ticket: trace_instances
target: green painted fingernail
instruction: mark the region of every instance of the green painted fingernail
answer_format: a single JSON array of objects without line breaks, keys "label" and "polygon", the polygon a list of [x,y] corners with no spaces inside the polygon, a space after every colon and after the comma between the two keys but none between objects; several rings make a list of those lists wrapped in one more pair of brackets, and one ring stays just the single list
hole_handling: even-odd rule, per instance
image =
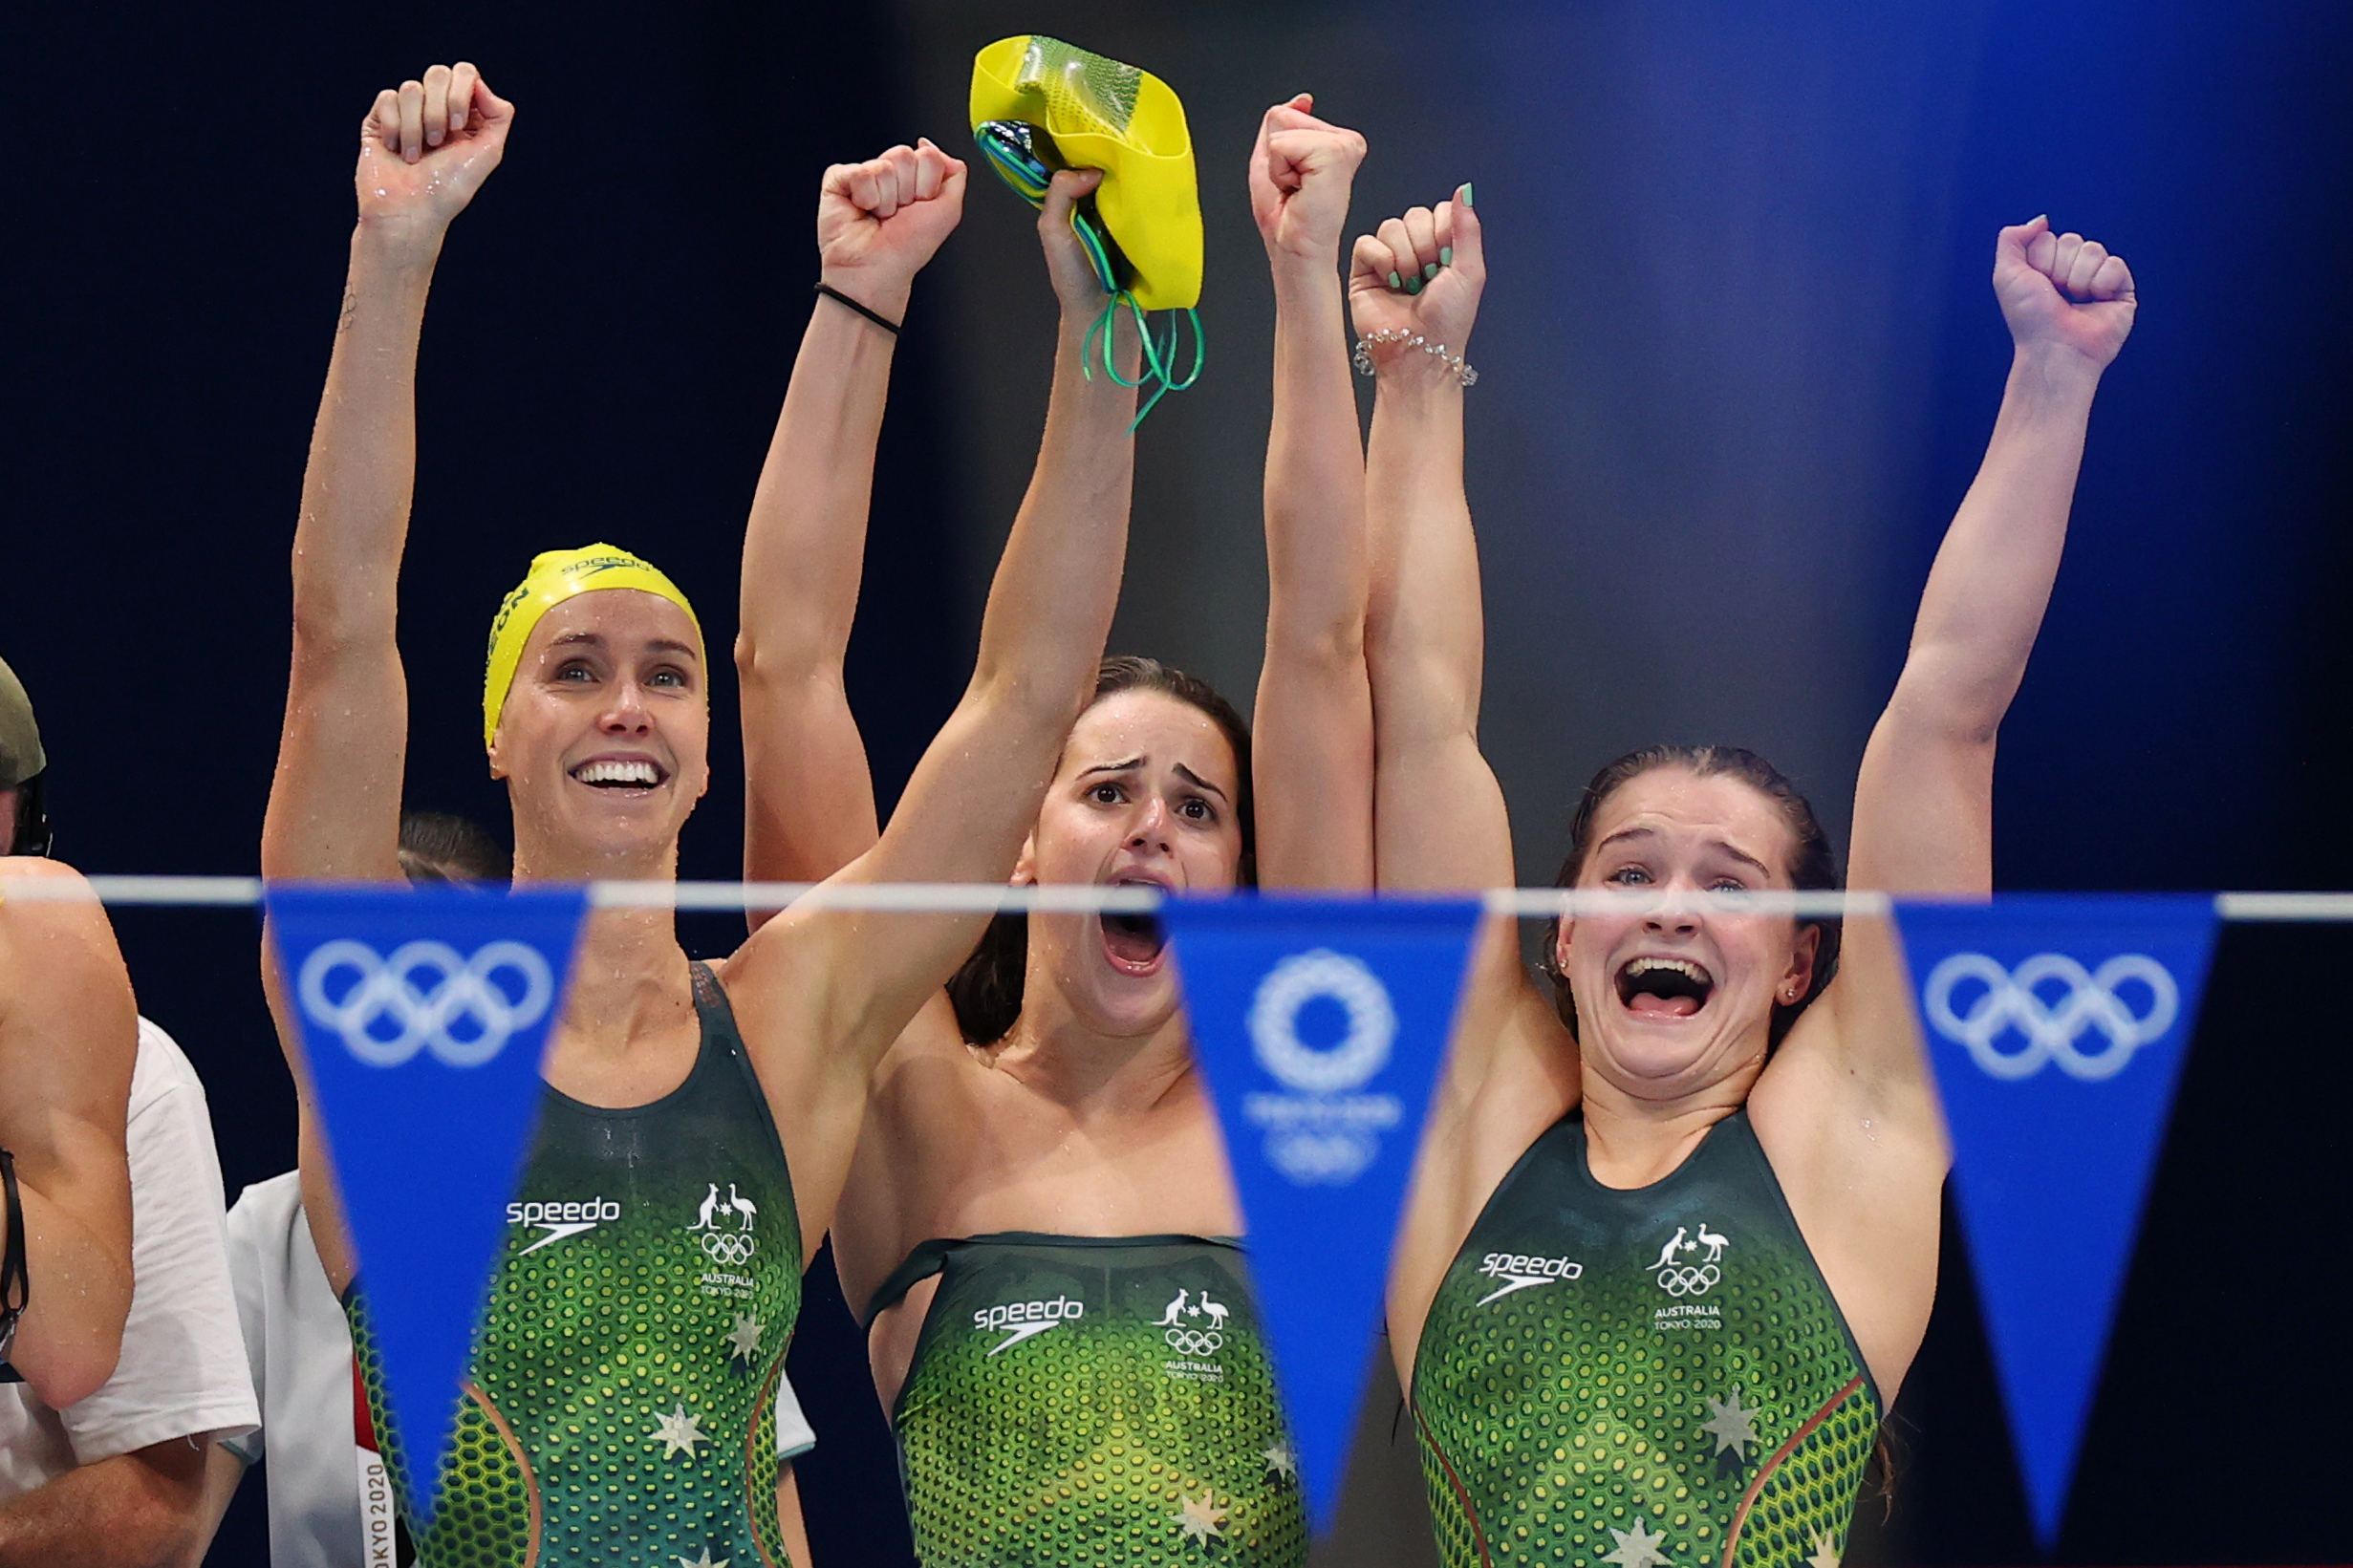
[{"label": "green painted fingernail", "polygon": [[1392,269],[1389,275],[1389,283],[1392,290],[1401,290],[1404,286],[1403,280],[1398,271]]},{"label": "green painted fingernail", "polygon": [[1409,295],[1416,295],[1422,290],[1422,281],[1418,276],[1407,280],[1404,287]]},{"label": "green painted fingernail", "polygon": [[1465,206],[1475,206],[1473,187],[1471,183],[1466,182],[1460,188],[1460,199]]},{"label": "green painted fingernail", "polygon": [[1451,266],[1453,255],[1453,249],[1450,246],[1441,247],[1439,255],[1439,263],[1441,267]]},{"label": "green painted fingernail", "polygon": [[1438,270],[1438,263],[1426,264],[1422,273],[1423,280],[1427,281],[1435,278]]}]

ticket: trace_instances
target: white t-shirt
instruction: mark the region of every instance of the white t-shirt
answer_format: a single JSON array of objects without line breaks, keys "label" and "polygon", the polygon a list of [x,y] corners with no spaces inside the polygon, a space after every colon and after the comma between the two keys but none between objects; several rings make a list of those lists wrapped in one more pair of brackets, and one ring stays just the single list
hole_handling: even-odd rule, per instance
[{"label": "white t-shirt", "polygon": [[0,1385],[0,1502],[19,1496],[72,1470],[176,1438],[227,1438],[251,1430],[259,1417],[241,1344],[226,1250],[222,1180],[203,1085],[171,1037],[140,1019],[126,1137],[132,1192],[134,1290],[117,1369],[97,1392],[60,1412],[50,1409],[25,1384]]},{"label": "white t-shirt", "polygon": [[[260,1396],[263,1427],[227,1445],[249,1465],[266,1458],[272,1568],[378,1568],[392,1561],[389,1510],[371,1508],[363,1537],[362,1485],[374,1498],[386,1498],[380,1456],[356,1440],[355,1384],[348,1322],[319,1261],[302,1205],[298,1172],[290,1171],[246,1188],[227,1219],[229,1257],[252,1385]],[[789,1460],[816,1443],[788,1381],[779,1381],[775,1424],[779,1457]]]}]

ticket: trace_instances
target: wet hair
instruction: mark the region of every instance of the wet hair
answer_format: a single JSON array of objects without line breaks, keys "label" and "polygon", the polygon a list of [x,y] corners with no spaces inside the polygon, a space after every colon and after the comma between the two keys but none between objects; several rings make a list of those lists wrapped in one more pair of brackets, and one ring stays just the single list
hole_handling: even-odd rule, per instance
[{"label": "wet hair", "polygon": [[54,837],[46,803],[46,769],[22,781],[12,791],[0,791],[13,796],[13,809],[6,823],[0,825],[0,853],[43,858],[52,853]]},{"label": "wet hair", "polygon": [[[1100,665],[1090,707],[1125,691],[1160,692],[1207,715],[1228,742],[1235,756],[1239,780],[1235,808],[1242,842],[1236,882],[1242,887],[1256,887],[1254,802],[1252,798],[1250,736],[1246,722],[1231,703],[1205,681],[1152,658],[1133,655],[1108,656]],[[1020,1015],[1025,991],[1027,950],[1025,914],[1004,913],[994,916],[976,948],[946,986],[962,1036],[971,1044],[990,1044],[1005,1037]]]},{"label": "wet hair", "polygon": [[403,811],[399,824],[399,864],[411,884],[456,882],[506,882],[511,879],[511,858],[487,829],[469,820],[447,812]]},{"label": "wet hair", "polygon": [[[1831,844],[1809,803],[1789,779],[1759,755],[1740,747],[1659,744],[1630,752],[1605,765],[1587,784],[1572,820],[1569,849],[1553,885],[1565,889],[1576,885],[1591,850],[1591,829],[1602,807],[1625,784],[1655,770],[1678,768],[1701,778],[1731,777],[1750,785],[1776,805],[1796,842],[1787,870],[1793,886],[1800,891],[1836,890],[1843,884]],[[1843,926],[1836,917],[1807,917],[1798,922],[1801,929],[1810,926],[1820,933],[1808,991],[1794,1003],[1774,1004],[1767,1050],[1776,1049],[1797,1020],[1836,976]],[[1558,964],[1559,919],[1548,926],[1542,967],[1553,982],[1555,1009],[1574,1038],[1577,1026],[1572,987]]]}]

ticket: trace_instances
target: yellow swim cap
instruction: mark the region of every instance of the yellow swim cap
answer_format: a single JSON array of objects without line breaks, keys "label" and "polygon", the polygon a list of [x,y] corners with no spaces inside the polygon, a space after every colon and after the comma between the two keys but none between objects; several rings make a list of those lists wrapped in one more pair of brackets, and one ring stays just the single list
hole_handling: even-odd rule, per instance
[{"label": "yellow swim cap", "polygon": [[1171,88],[1146,72],[1043,35],[1019,35],[990,44],[976,56],[970,93],[970,118],[976,134],[989,121],[1014,121],[1042,129],[1067,166],[1102,169],[1105,177],[1093,196],[1096,211],[1135,274],[1131,290],[1137,306],[1148,311],[1190,309],[1200,300],[1204,237],[1194,160],[1183,107]]},{"label": "yellow swim cap", "polygon": [[484,692],[485,744],[491,744],[525,646],[533,629],[550,609],[575,595],[592,591],[627,589],[652,592],[679,606],[695,625],[699,644],[703,639],[699,618],[682,591],[658,569],[626,550],[602,543],[575,549],[544,552],[534,557],[524,580],[504,600],[491,625]]}]

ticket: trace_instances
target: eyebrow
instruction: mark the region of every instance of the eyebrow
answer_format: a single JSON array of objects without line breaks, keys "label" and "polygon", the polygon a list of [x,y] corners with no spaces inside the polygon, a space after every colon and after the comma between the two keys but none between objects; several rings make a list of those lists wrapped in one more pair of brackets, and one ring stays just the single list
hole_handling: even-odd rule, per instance
[{"label": "eyebrow", "polygon": [[1227,794],[1221,787],[1200,777],[1184,764],[1178,763],[1175,768],[1176,773],[1201,788],[1219,796],[1220,800],[1228,800]]},{"label": "eyebrow", "polygon": [[1143,759],[1139,756],[1116,762],[1102,763],[1082,770],[1080,777],[1084,778],[1098,773],[1112,773],[1129,771],[1141,765]]},{"label": "eyebrow", "polygon": [[[1772,872],[1765,864],[1725,840],[1718,838],[1709,841],[1710,847],[1749,867],[1769,878]],[[1656,829],[1645,827],[1636,827],[1620,830],[1607,837],[1596,847],[1597,850],[1607,848],[1623,841],[1652,838],[1656,837]]]},{"label": "eyebrow", "polygon": [[[560,634],[551,640],[550,647],[578,646],[583,645],[600,648],[605,647],[605,637],[600,634],[590,630]],[[700,660],[700,651],[692,646],[673,639],[656,638],[645,644],[648,650],[681,655]]]}]

